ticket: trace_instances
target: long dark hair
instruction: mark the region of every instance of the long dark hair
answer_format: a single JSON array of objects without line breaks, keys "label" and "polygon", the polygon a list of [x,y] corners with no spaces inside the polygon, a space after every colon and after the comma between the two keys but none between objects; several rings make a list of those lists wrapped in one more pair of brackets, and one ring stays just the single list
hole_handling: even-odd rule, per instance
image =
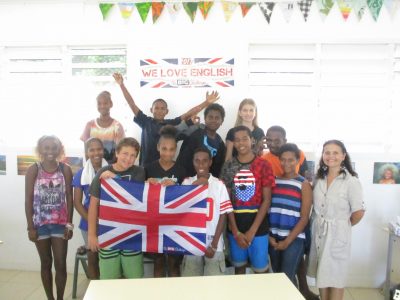
[{"label": "long dark hair", "polygon": [[[333,144],[339,146],[344,154],[345,154],[345,158],[342,164],[339,174],[343,174],[346,175],[346,170],[353,176],[358,177],[358,175],[353,169],[351,162],[350,156],[347,151],[345,146],[344,143],[338,140],[327,140],[323,145],[323,152],[326,145]],[[321,158],[319,163],[319,167],[317,171],[317,176],[316,174],[317,179],[323,179],[327,176],[329,167],[323,162],[323,158],[321,154]]]}]

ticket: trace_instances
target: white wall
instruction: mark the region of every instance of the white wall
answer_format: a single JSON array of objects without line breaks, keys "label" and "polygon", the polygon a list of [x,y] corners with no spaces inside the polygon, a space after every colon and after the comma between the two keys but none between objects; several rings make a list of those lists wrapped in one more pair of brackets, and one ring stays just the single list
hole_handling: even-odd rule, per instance
[{"label": "white wall", "polygon": [[[295,12],[290,23],[286,23],[278,9],[273,13],[271,25],[267,24],[256,7],[251,10],[245,19],[241,17],[239,7],[229,23],[225,23],[219,2],[211,11],[205,23],[199,12],[193,25],[183,10],[173,24],[165,10],[155,26],[151,21],[151,12],[144,26],[135,10],[129,20],[122,20],[116,8],[104,23],[96,4],[83,4],[76,1],[71,4],[30,4],[8,1],[0,3],[0,48],[9,46],[80,45],[128,45],[128,86],[140,106],[145,112],[156,97],[163,97],[169,102],[171,116],[178,115],[203,99],[206,89],[140,89],[136,80],[137,59],[144,55],[160,57],[166,55],[194,57],[200,55],[234,56],[236,64],[235,88],[220,89],[221,102],[228,113],[220,133],[223,137],[234,122],[237,105],[242,99],[255,93],[248,86],[248,47],[250,43],[340,42],[383,43],[400,42],[399,13],[395,20],[390,20],[386,9],[382,7],[382,14],[378,22],[374,23],[367,11],[360,24],[353,15],[344,23],[335,5],[327,20],[323,24],[314,6],[307,23],[304,23],[299,12]],[[29,99],[29,91],[21,91],[21,95],[12,99],[0,97],[1,115],[0,154],[7,154],[7,176],[0,176],[0,239],[5,242],[0,247],[0,268],[39,270],[39,261],[34,245],[27,240],[24,210],[24,176],[17,176],[16,155],[32,153],[33,143],[40,135],[50,132],[51,128],[43,128],[43,132],[31,133],[27,128],[36,119],[51,111],[60,111],[59,120],[66,123],[65,130],[68,136],[76,136],[76,140],[66,144],[67,155],[73,156],[81,154],[79,136],[85,122],[90,117],[97,115],[93,99],[71,99],[71,103],[79,106],[75,115],[66,115],[61,107],[69,103],[58,103],[59,98],[53,99],[55,106],[37,107],[32,103],[41,99]],[[350,150],[365,191],[365,200],[368,211],[363,221],[354,228],[352,258],[349,277],[349,286],[378,287],[384,281],[387,245],[387,234],[381,229],[400,212],[400,186],[372,185],[373,161],[399,161],[399,153],[374,152],[370,151],[354,152]],[[114,101],[114,117],[123,121],[129,134],[140,137],[140,129],[129,120],[132,116],[115,85],[112,89]],[[261,126],[265,129],[272,125],[268,115],[284,113],[284,109],[270,111],[267,100],[256,98],[260,111]],[[69,243],[68,270],[72,271],[75,249],[83,242],[77,229],[73,240]],[[307,156],[318,161],[323,140],[316,140]],[[20,120],[17,108],[29,107],[34,117],[28,120]],[[363,113],[362,102],[358,110],[353,112],[355,116]],[[289,139],[295,143],[297,138],[288,132]],[[92,108],[84,112],[80,111],[79,107]],[[10,138],[9,130],[19,139]],[[0,78],[0,84],[7,84],[7,80]],[[57,97],[66,101],[61,92]],[[273,101],[273,95],[268,95],[268,101]],[[79,97],[79,91],[74,91],[73,95]],[[75,213],[74,224],[79,222]],[[29,118],[29,113],[24,113],[24,118]],[[0,90],[5,90],[9,86],[2,86]],[[292,122],[302,122],[301,118]]]}]

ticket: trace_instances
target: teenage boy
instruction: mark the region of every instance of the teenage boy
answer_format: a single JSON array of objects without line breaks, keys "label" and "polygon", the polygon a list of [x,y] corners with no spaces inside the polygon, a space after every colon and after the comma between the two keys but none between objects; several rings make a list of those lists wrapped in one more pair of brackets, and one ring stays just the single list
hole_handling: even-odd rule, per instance
[{"label": "teenage boy", "polygon": [[213,103],[207,107],[204,112],[205,128],[200,128],[193,132],[190,136],[186,138],[182,144],[179,155],[176,162],[180,164],[186,169],[186,176],[194,176],[196,173],[192,163],[193,159],[194,150],[200,147],[205,147],[210,151],[212,158],[212,164],[209,172],[215,177],[219,178],[220,173],[224,160],[226,148],[221,136],[217,132],[223,122],[225,115],[225,110],[221,105]]},{"label": "teenage boy", "polygon": [[210,208],[213,211],[212,220],[207,221],[207,225],[206,244],[207,248],[204,256],[185,255],[182,264],[182,276],[195,276],[224,275],[225,271],[225,258],[223,250],[224,247],[223,242],[222,233],[225,227],[226,219],[226,215],[233,211],[226,187],[222,181],[215,177],[209,172],[212,162],[212,158],[208,149],[204,148],[198,148],[194,151],[193,164],[196,171],[196,175],[185,179],[182,184],[185,185],[208,185],[208,200],[211,201]]},{"label": "teenage boy", "polygon": [[229,192],[234,210],[234,214],[229,214],[229,224],[228,237],[230,245],[231,259],[232,263],[235,267],[235,274],[245,274],[246,266],[249,259],[254,273],[263,273],[267,271],[269,266],[268,255],[268,221],[266,216],[270,206],[271,200],[271,188],[275,186],[275,181],[270,164],[266,161],[255,155],[252,149],[253,140],[250,129],[245,126],[238,126],[233,129],[234,137],[233,144],[238,153],[238,155],[225,163],[221,173],[221,178],[224,182]]},{"label": "teenage boy", "polygon": [[152,104],[150,111],[153,116],[151,117],[146,115],[137,105],[124,84],[122,75],[118,73],[114,73],[113,76],[115,80],[120,87],[127,102],[135,116],[134,120],[142,129],[140,145],[141,143],[141,149],[139,161],[141,167],[159,159],[159,153],[157,150],[157,145],[160,137],[159,132],[164,125],[173,125],[175,126],[197,114],[204,108],[218,100],[219,98],[218,92],[214,91],[210,94],[206,92],[206,100],[191,109],[179,117],[172,119],[164,119],[168,113],[168,106],[166,101],[162,99],[156,99]]}]

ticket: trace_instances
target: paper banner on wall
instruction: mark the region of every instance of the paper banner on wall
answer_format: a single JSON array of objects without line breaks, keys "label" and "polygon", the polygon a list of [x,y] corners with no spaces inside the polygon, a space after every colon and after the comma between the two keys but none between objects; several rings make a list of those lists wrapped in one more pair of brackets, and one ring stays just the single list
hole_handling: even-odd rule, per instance
[{"label": "paper banner on wall", "polygon": [[279,6],[283,16],[286,22],[289,23],[293,14],[294,10],[294,2],[278,2],[277,5]]},{"label": "paper banner on wall", "polygon": [[190,18],[193,24],[195,18],[198,6],[198,2],[186,2],[182,4],[184,8],[184,9]]},{"label": "paper banner on wall", "polygon": [[161,14],[164,8],[165,3],[163,2],[152,2],[152,10],[153,24],[157,21]]},{"label": "paper banner on wall", "polygon": [[202,1],[198,3],[198,7],[202,15],[204,20],[206,20],[207,17],[210,10],[214,3],[213,1]]},{"label": "paper banner on wall", "polygon": [[353,0],[353,10],[359,22],[361,20],[365,12],[367,5],[366,1],[364,0]]},{"label": "paper banner on wall", "polygon": [[4,155],[0,155],[0,175],[6,175],[6,156]]},{"label": "paper banner on wall", "polygon": [[172,22],[173,23],[176,21],[177,17],[180,12],[182,7],[181,3],[166,3],[165,6],[168,12]]},{"label": "paper banner on wall", "polygon": [[140,16],[143,23],[145,23],[146,20],[150,9],[152,5],[152,3],[150,2],[145,2],[141,3],[137,3],[135,4],[138,12]]},{"label": "paper banner on wall", "polygon": [[263,3],[259,3],[259,6],[261,11],[268,23],[270,23],[271,17],[275,4],[274,2],[261,2]]},{"label": "paper banner on wall", "polygon": [[302,12],[303,16],[305,21],[307,21],[310,11],[312,3],[313,0],[301,0],[303,1],[298,1],[297,3],[301,12]]},{"label": "paper banner on wall", "polygon": [[121,15],[124,19],[128,19],[131,15],[133,11],[135,5],[133,4],[135,3],[121,3],[119,4],[118,4],[120,11]]},{"label": "paper banner on wall", "polygon": [[222,8],[224,13],[225,21],[228,22],[229,22],[238,5],[238,3],[237,2],[223,1],[220,3],[222,4]]},{"label": "paper banner on wall", "polygon": [[202,88],[207,87],[217,88],[234,86],[234,58],[218,58],[172,58],[150,59],[141,59],[139,71],[140,83],[140,88],[179,88],[198,87]]},{"label": "paper banner on wall", "polygon": [[396,13],[399,9],[400,5],[400,0],[385,0],[385,3],[384,1],[387,10],[388,10],[389,13],[391,18],[393,19]]},{"label": "paper banner on wall", "polygon": [[352,0],[338,0],[337,3],[340,11],[344,20],[347,20],[351,12],[352,8]]},{"label": "paper banner on wall", "polygon": [[105,3],[103,4],[99,4],[99,7],[103,17],[103,20],[105,20],[114,4],[109,4]]},{"label": "paper banner on wall", "polygon": [[242,16],[243,17],[245,17],[255,3],[253,2],[243,2],[239,3],[241,8]]},{"label": "paper banner on wall", "polygon": [[326,18],[329,14],[334,4],[334,1],[332,0],[316,0],[316,1],[318,8],[322,21],[325,21]]},{"label": "paper banner on wall", "polygon": [[378,18],[383,4],[383,0],[367,0],[367,6],[368,6],[372,16],[375,21],[377,21]]}]

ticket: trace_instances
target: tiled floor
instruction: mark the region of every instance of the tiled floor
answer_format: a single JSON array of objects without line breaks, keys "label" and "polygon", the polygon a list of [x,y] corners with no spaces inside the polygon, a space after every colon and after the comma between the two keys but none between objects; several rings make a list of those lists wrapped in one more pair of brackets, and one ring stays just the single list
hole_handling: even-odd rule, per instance
[{"label": "tiled floor", "polygon": [[[46,297],[41,282],[39,272],[34,272],[11,270],[0,270],[0,299],[5,300],[44,300]],[[354,288],[347,288],[345,291],[345,295],[344,300],[383,300],[384,297],[381,295],[378,289]],[[79,275],[77,293],[77,299],[82,299],[89,283],[89,282],[84,275]],[[67,283],[65,293],[65,299],[72,299],[72,274],[68,274]]]}]

